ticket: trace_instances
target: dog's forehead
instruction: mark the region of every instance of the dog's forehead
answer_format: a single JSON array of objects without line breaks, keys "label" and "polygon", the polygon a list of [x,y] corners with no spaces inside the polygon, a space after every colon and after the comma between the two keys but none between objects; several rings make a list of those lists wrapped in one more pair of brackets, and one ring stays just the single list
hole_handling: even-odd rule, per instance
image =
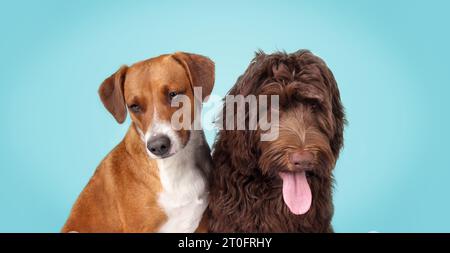
[{"label": "dog's forehead", "polygon": [[182,65],[175,60],[171,55],[163,55],[158,57],[139,62],[133,65],[128,69],[126,79],[126,83],[133,86],[150,85],[169,85],[174,84],[185,83],[189,81],[187,74],[185,70]]}]

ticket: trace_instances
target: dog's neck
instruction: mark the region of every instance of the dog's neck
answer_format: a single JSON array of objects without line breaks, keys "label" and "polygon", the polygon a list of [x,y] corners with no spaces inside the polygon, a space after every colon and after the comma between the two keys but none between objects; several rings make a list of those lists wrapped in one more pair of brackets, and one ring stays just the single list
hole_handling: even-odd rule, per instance
[{"label": "dog's neck", "polygon": [[[170,157],[162,159],[151,159],[146,150],[143,142],[134,126],[131,126],[124,140],[128,152],[137,162],[136,166],[143,166],[146,174],[149,172],[158,178],[161,183],[162,189],[158,197],[158,202],[160,206],[164,211],[167,217],[167,221],[160,227],[159,232],[194,232],[198,226],[208,202],[208,187],[207,178],[212,166],[212,161],[210,157],[210,149],[205,139],[203,131],[196,130],[190,132],[190,137],[188,142],[185,147]],[[129,168],[137,171],[143,175],[141,168]],[[143,159],[147,161],[144,163],[139,162]]]},{"label": "dog's neck", "polygon": [[[159,172],[162,188],[158,201],[160,205],[164,210],[169,220],[160,228],[159,232],[193,232],[197,228],[204,211],[207,208],[208,190],[207,176],[212,166],[212,162],[209,158],[209,149],[207,145],[202,131],[191,131],[189,140],[185,147],[172,156],[167,158],[156,160],[157,165]],[[204,154],[200,156],[197,154]]]}]

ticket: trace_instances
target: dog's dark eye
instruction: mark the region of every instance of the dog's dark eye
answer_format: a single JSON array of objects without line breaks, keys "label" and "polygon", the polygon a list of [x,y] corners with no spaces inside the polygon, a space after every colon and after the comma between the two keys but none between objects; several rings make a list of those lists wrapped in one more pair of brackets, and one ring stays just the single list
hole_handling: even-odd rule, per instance
[{"label": "dog's dark eye", "polygon": [[315,112],[315,111],[320,110],[320,103],[317,101],[312,100],[308,101],[308,103],[309,107],[310,105],[311,110]]},{"label": "dog's dark eye", "polygon": [[132,112],[137,113],[141,112],[141,107],[137,104],[133,104],[129,106],[129,108]]},{"label": "dog's dark eye", "polygon": [[169,92],[169,97],[172,98],[176,97],[178,94],[177,92]]}]

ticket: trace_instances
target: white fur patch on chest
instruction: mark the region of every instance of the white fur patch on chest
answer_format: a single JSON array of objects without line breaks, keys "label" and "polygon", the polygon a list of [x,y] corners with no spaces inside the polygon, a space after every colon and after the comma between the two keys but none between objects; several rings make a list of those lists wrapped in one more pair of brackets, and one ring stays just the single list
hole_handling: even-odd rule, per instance
[{"label": "white fur patch on chest", "polygon": [[[173,232],[186,233],[195,232],[201,220],[208,203],[208,188],[205,171],[203,170],[211,168],[207,165],[203,169],[198,167],[202,161],[196,161],[194,153],[199,152],[198,139],[199,137],[194,134],[188,144],[180,151],[171,157],[157,160],[162,187],[163,189],[159,196],[158,202],[163,209],[167,216],[167,220],[158,231],[161,232]],[[208,158],[204,161],[208,163]]]}]

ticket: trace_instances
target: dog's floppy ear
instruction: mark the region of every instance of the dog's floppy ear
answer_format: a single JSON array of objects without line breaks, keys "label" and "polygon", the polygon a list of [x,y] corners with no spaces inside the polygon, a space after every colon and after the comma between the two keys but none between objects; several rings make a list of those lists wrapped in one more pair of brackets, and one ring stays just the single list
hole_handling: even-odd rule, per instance
[{"label": "dog's floppy ear", "polygon": [[332,111],[335,122],[335,134],[331,141],[331,147],[336,158],[338,158],[340,149],[343,147],[344,136],[344,127],[347,122],[345,116],[345,112],[340,98],[340,94],[337,83],[332,72],[326,65],[322,65],[322,72],[324,77],[330,88],[332,99]]},{"label": "dog's floppy ear", "polygon": [[125,121],[127,114],[127,108],[125,103],[124,94],[124,83],[126,74],[128,67],[123,65],[118,71],[103,81],[98,91],[102,102],[106,108],[114,117],[118,123],[122,123]]},{"label": "dog's floppy ear", "polygon": [[187,73],[190,80],[192,87],[197,86],[202,88],[202,100],[203,99],[211,94],[214,85],[215,75],[215,69],[214,62],[205,56],[194,54],[182,52],[176,52],[173,56],[185,69]]}]

